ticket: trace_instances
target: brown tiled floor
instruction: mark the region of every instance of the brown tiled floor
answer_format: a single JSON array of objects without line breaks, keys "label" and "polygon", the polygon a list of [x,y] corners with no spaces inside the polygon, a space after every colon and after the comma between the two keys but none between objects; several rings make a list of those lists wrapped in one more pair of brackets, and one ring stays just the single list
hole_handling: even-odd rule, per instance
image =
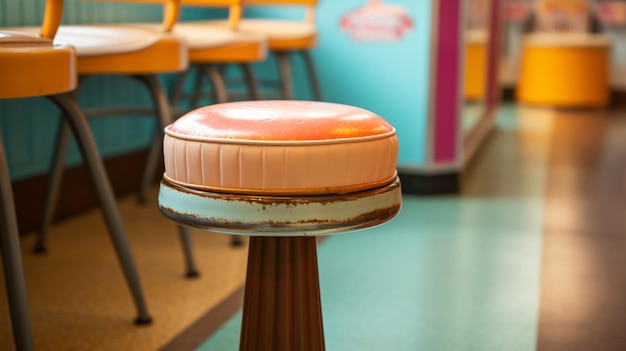
[{"label": "brown tiled floor", "polygon": [[626,350],[626,273],[626,156],[626,110],[609,111],[570,111],[556,114],[550,148],[550,164],[545,203],[541,305],[537,349],[542,351],[615,350]]},{"label": "brown tiled floor", "polygon": [[[144,206],[137,205],[133,197],[121,199],[120,206],[142,282],[147,301],[154,323],[146,327],[134,327],[135,310],[99,211],[93,210],[54,226],[49,238],[49,252],[41,257],[29,253],[35,236],[27,234],[23,241],[23,252],[35,346],[35,350],[157,350],[208,310],[241,286],[245,276],[247,247],[232,248],[226,235],[193,231],[194,247],[201,278],[190,280],[184,279],[182,254],[175,225],[160,214],[156,205],[156,187],[148,204]],[[0,288],[0,351],[13,350],[5,290]]]}]

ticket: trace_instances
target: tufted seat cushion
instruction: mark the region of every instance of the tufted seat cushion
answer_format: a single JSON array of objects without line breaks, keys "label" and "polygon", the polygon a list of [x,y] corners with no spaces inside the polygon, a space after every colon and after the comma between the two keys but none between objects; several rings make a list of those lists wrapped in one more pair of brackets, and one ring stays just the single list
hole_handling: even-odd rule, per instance
[{"label": "tufted seat cushion", "polygon": [[250,194],[297,195],[341,194],[374,188],[390,184],[397,176],[395,168],[397,159],[398,143],[395,129],[382,118],[367,110],[338,104],[306,101],[251,101],[212,105],[190,112],[166,128],[164,141],[165,177],[168,181],[191,188],[219,192]]}]

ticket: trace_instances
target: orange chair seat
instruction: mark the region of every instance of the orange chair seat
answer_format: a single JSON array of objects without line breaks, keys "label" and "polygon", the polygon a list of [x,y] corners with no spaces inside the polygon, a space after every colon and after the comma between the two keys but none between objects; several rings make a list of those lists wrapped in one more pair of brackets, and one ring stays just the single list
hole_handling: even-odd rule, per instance
[{"label": "orange chair seat", "polygon": [[267,41],[264,36],[249,32],[237,30],[231,30],[218,24],[213,21],[204,21],[200,22],[186,22],[178,23],[174,30],[174,34],[183,38],[189,49],[189,60],[193,63],[230,63],[235,62],[244,63],[261,61],[265,59],[267,54]]},{"label": "orange chair seat", "polygon": [[0,98],[4,99],[57,94],[73,90],[76,86],[76,53],[75,49],[63,42],[14,32],[6,32],[0,32],[0,75],[2,79],[0,86]]},{"label": "orange chair seat", "polygon": [[[257,33],[266,36],[268,40],[268,46],[270,50],[275,51],[302,50],[311,49],[317,45],[317,31],[316,27],[313,23],[286,20],[264,19],[246,19],[240,19],[239,26],[240,31]],[[226,27],[228,22],[225,20],[218,20],[213,22]]]},{"label": "orange chair seat", "polygon": [[[187,69],[187,51],[184,41],[174,34],[163,32],[156,28],[133,24],[112,24],[102,25],[60,26],[56,38],[61,41],[67,42],[74,46],[78,55],[77,69],[79,74],[144,74],[156,72],[177,72]],[[15,27],[8,30],[38,34],[39,27]],[[171,55],[172,52],[180,52],[180,55]]]}]

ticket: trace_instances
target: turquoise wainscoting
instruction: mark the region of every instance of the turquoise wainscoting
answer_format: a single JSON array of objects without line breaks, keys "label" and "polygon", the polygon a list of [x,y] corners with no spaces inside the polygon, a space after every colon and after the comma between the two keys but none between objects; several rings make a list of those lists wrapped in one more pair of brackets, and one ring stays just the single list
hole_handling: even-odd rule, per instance
[{"label": "turquoise wainscoting", "polygon": [[[26,98],[28,99],[0,100],[0,129],[3,133],[12,181],[30,178],[47,172],[50,164],[59,121],[59,111],[44,98]],[[155,126],[152,118],[121,117],[99,119],[90,122],[100,151],[105,158],[126,153],[143,148],[147,148]],[[162,9],[160,5],[103,3],[66,0],[63,23],[68,24],[84,23],[145,22],[161,21]],[[151,102],[149,96],[142,85],[129,78],[109,76],[87,78],[81,85],[78,97],[79,103],[82,107],[146,106]],[[0,0],[0,26],[36,25],[40,24],[43,12],[44,0]],[[206,18],[211,15],[210,9],[184,9],[182,19]],[[72,145],[67,162],[70,166],[81,162],[77,147]],[[164,75],[163,79],[170,85],[171,77]]]}]

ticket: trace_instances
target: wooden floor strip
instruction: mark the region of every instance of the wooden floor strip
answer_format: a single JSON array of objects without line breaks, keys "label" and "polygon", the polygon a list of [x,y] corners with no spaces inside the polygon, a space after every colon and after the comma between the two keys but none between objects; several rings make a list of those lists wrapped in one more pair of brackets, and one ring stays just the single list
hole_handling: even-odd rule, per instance
[{"label": "wooden floor strip", "polygon": [[626,201],[626,120],[623,113],[610,113],[601,112],[559,113],[555,120],[547,182],[544,228],[541,303],[537,347],[538,351],[626,350],[626,275],[623,270],[626,265],[626,214],[624,210]]},{"label": "wooden floor strip", "polygon": [[194,350],[216,331],[237,312],[242,308],[243,304],[244,290],[243,284],[231,294],[197,320],[189,327],[183,331],[161,348],[161,351],[177,351]]}]

